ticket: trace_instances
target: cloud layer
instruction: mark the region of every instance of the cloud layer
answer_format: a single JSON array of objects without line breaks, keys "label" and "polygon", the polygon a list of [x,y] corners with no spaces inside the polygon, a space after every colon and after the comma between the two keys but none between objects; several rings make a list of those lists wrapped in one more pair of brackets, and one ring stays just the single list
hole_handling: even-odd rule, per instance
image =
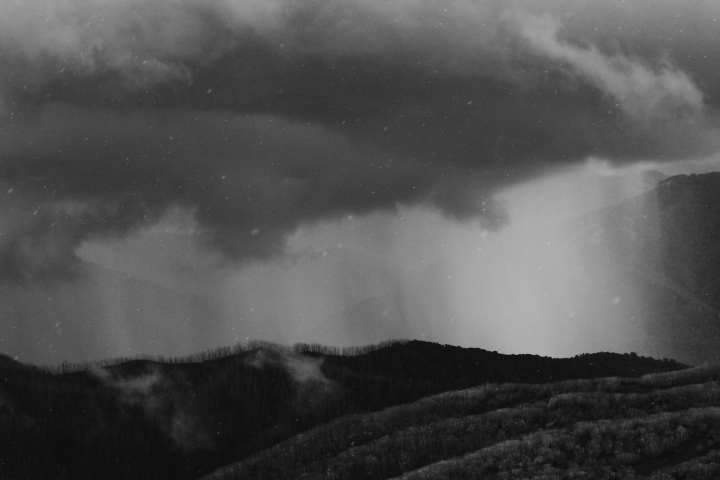
[{"label": "cloud layer", "polygon": [[194,214],[196,235],[225,258],[240,261],[269,258],[284,252],[286,237],[300,225],[349,214],[416,204],[431,205],[458,219],[477,219],[492,229],[508,221],[492,196],[502,187],[595,155],[618,161],[695,158],[716,152],[718,85],[711,65],[718,63],[716,23],[720,8],[706,1],[626,6],[623,2],[546,1],[542,2],[369,0],[308,1],[158,0],[69,0],[64,2],[0,0],[0,196],[0,262],[7,277],[46,278],[66,275],[75,268],[74,248],[87,239],[115,238],[158,221],[177,206]]},{"label": "cloud layer", "polygon": [[606,94],[626,115],[648,121],[697,115],[703,108],[703,94],[694,84],[687,74],[675,68],[667,61],[654,68],[640,59],[632,59],[623,54],[606,55],[593,46],[583,48],[559,40],[558,35],[561,25],[558,21],[549,16],[539,17],[526,14],[518,14],[520,35],[527,40],[538,53],[567,66],[570,70],[570,75],[576,75]]}]

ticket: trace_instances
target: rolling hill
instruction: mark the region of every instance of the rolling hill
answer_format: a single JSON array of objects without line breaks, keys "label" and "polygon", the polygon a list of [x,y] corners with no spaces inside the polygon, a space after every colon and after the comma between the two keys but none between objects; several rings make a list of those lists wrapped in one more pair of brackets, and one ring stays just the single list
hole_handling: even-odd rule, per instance
[{"label": "rolling hill", "polygon": [[[688,368],[672,360],[656,360],[629,354],[597,353],[559,360],[531,355],[503,355],[495,352],[413,341],[344,350],[312,345],[299,345],[292,349],[262,344],[226,348],[181,359],[137,359],[86,366],[63,365],[51,371],[30,366],[20,368],[9,362],[0,363],[0,392],[4,401],[0,411],[0,475],[4,478],[40,479],[57,478],[90,479],[195,479],[225,465],[232,464],[335,419],[350,418],[417,401],[440,393],[492,384],[552,384],[573,379],[590,379],[612,376],[633,377]],[[506,403],[496,401],[487,404],[499,408]]]},{"label": "rolling hill", "polygon": [[623,478],[688,479],[717,478],[720,473],[720,458],[716,446],[720,438],[720,368],[704,366],[676,372],[646,375],[640,378],[607,378],[536,384],[485,384],[479,387],[445,393],[375,413],[347,416],[313,429],[207,476],[201,480],[268,479],[304,478],[309,479],[448,479],[479,478],[498,479]]}]

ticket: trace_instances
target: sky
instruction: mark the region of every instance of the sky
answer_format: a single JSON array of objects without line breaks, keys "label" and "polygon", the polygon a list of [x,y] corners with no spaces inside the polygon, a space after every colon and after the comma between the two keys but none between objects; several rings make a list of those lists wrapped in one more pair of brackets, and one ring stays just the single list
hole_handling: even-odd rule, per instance
[{"label": "sky", "polygon": [[352,345],[412,337],[514,353],[573,354],[589,349],[620,350],[631,347],[617,319],[588,332],[582,320],[556,315],[580,273],[563,266],[548,278],[528,274],[542,256],[545,265],[572,265],[562,251],[537,250],[537,232],[591,210],[649,189],[657,176],[710,168],[719,149],[720,59],[720,4],[714,1],[452,0],[339,0],[335,2],[274,0],[0,0],[0,351],[30,362],[52,363],[137,354],[180,355],[248,339]]}]

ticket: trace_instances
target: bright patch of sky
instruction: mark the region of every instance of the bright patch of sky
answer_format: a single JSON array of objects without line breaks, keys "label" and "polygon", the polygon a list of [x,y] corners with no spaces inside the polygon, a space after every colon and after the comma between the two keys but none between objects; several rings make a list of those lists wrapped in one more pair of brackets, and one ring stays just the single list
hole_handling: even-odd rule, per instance
[{"label": "bright patch of sky", "polygon": [[[488,232],[474,222],[458,223],[433,210],[417,207],[343,218],[301,228],[287,240],[288,257],[273,262],[221,268],[197,248],[194,224],[181,212],[173,212],[163,223],[116,243],[85,243],[77,252],[81,259],[130,277],[146,281],[168,293],[149,311],[160,312],[172,305],[175,318],[164,317],[143,341],[164,354],[182,354],[251,339],[262,339],[284,343],[313,342],[344,346],[372,343],[391,338],[417,338],[504,352],[566,356],[589,351],[627,351],[634,348],[631,335],[622,328],[633,310],[632,292],[591,292],[608,298],[618,315],[597,326],[577,317],[579,289],[585,284],[576,257],[551,239],[565,236],[570,219],[649,190],[663,174],[718,169],[715,159],[688,164],[642,164],[621,168],[593,158],[581,166],[510,188],[498,195],[509,211],[511,223],[497,232]],[[128,324],[133,308],[117,306],[103,310],[108,317],[99,324],[109,326],[104,343],[121,342],[107,355],[149,353],[138,346],[137,327]],[[129,302],[118,281],[97,275],[106,302]],[[215,318],[204,318],[176,298],[187,298],[190,293],[213,307]],[[69,333],[73,327],[65,322],[63,326]],[[144,299],[147,308],[153,299]]]}]

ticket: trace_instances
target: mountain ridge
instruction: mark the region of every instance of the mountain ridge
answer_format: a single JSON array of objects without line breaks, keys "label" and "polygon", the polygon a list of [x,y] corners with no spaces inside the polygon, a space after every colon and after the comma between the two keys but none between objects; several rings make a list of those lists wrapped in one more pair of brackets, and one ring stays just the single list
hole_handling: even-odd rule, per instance
[{"label": "mountain ridge", "polygon": [[655,189],[644,194],[582,217],[573,224],[577,237],[568,242],[569,246],[580,252],[590,276],[611,278],[635,296],[636,314],[641,320],[646,339],[637,348],[652,356],[670,356],[687,363],[720,362],[720,268],[720,171],[702,174],[678,175],[659,181]]}]

